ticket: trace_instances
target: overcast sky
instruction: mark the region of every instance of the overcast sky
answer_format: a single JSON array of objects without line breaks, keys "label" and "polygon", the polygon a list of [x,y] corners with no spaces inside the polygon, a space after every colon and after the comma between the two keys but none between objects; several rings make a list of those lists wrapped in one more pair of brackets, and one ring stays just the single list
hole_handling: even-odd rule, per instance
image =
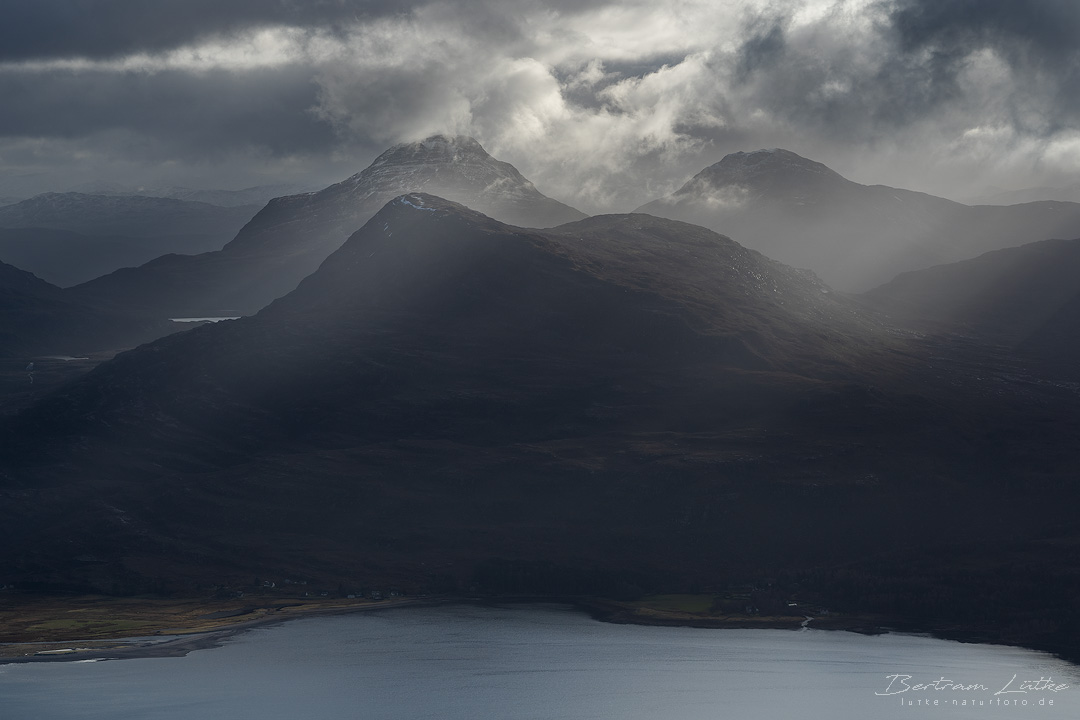
[{"label": "overcast sky", "polygon": [[360,170],[387,146],[438,132],[472,134],[497,158],[512,162],[545,193],[590,212],[625,211],[673,190],[701,169],[733,151],[780,146],[825,163],[853,180],[918,189],[960,199],[993,184],[1006,189],[1080,182],[1080,4],[1074,0],[828,0],[623,2],[503,0],[488,2],[405,2],[349,0],[0,0],[0,196],[25,195],[97,180],[134,184],[233,188],[277,182],[328,184]]}]

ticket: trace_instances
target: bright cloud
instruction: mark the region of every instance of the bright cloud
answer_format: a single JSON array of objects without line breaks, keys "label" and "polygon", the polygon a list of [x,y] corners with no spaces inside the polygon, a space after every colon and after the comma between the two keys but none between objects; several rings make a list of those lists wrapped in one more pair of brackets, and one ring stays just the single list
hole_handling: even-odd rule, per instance
[{"label": "bright cloud", "polygon": [[881,182],[945,193],[983,181],[1008,186],[1037,182],[1043,172],[1068,179],[1080,125],[1069,88],[1080,89],[1075,48],[1053,34],[1057,27],[1080,21],[1080,13],[1018,25],[1007,20],[1017,7],[995,0],[997,24],[922,0],[776,0],[591,3],[463,3],[444,0],[374,13],[335,16],[333,23],[254,23],[221,31],[193,29],[184,43],[129,52],[59,53],[0,61],[0,92],[20,109],[0,119],[0,150],[31,139],[69,145],[107,132],[138,139],[117,166],[169,161],[183,165],[190,156],[228,158],[234,169],[280,163],[359,165],[390,144],[438,132],[473,134],[496,155],[516,164],[541,190],[590,211],[625,210],[669,191],[727,152],[781,146],[825,162],[860,181]]}]

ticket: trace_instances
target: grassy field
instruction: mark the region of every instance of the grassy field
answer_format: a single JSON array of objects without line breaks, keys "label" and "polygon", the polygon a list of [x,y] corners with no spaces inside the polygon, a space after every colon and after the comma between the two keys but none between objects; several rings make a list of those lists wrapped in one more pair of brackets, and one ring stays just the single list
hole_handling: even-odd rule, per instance
[{"label": "grassy field", "polygon": [[648,596],[634,603],[638,608],[674,612],[701,614],[710,613],[716,596],[709,594],[670,594],[666,595],[656,595]]},{"label": "grassy field", "polygon": [[281,617],[285,618],[315,612],[349,609],[365,605],[390,605],[393,601],[372,602],[363,600],[319,599],[299,597],[248,597],[225,601],[190,599],[171,599],[142,597],[126,598],[83,596],[67,598],[42,598],[14,597],[0,601],[0,644],[108,641],[132,636],[186,634],[223,629],[241,623]]}]

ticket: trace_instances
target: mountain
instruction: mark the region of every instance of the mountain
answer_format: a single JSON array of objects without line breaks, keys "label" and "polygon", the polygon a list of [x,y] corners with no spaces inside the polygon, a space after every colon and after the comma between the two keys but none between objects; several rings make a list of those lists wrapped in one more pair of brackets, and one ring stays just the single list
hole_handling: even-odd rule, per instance
[{"label": "mountain", "polygon": [[71,301],[63,290],[44,281],[30,273],[0,262],[0,358],[22,358],[22,364],[38,355],[47,354],[77,355],[88,352],[120,347],[133,341],[153,339],[174,330],[165,323],[138,317],[133,313],[112,312]]},{"label": "mountain", "polygon": [[969,260],[902,274],[890,282],[863,295],[865,301],[899,320],[924,330],[959,332],[978,335],[1037,356],[1058,366],[1076,368],[1080,353],[1080,240],[1047,240],[991,252]]},{"label": "mountain", "polygon": [[1070,237],[1080,234],[1080,203],[1039,202],[1008,206],[968,206],[925,194],[878,185],[868,186],[852,182],[823,165],[783,149],[733,153],[698,174],[672,195],[643,205],[638,212],[696,223],[727,234],[744,244],[788,264],[811,269],[833,287],[847,291],[865,291],[890,280],[899,273],[969,258],[988,251],[1054,237]]},{"label": "mountain", "polygon": [[222,207],[238,207],[248,205],[262,206],[275,197],[306,192],[316,189],[309,186],[294,183],[255,186],[238,190],[206,189],[195,189],[177,186],[156,187],[138,186],[126,186],[115,183],[85,183],[68,190],[88,194],[108,196],[142,196],[172,199],[205,203]]},{"label": "mountain", "polygon": [[[459,405],[473,412],[489,406],[494,414],[584,412],[595,393],[611,395],[614,408],[646,401],[631,399],[651,383],[660,388],[693,385],[690,378],[725,367],[748,373],[794,373],[827,381],[857,378],[866,355],[878,356],[885,332],[854,303],[832,293],[813,274],[783,266],[706,229],[643,215],[602,216],[543,231],[510,227],[460,205],[426,194],[408,194],[389,203],[293,291],[252,317],[202,328],[140,348],[95,371],[61,403],[110,400],[90,414],[127,426],[123,414],[177,401],[201,417],[190,429],[201,434],[223,422],[228,431],[207,448],[244,436],[277,449],[276,428],[344,431],[392,433],[394,424],[437,424],[439,411],[421,412],[424,403]],[[620,389],[616,377],[648,371],[648,384],[631,378],[635,390]],[[124,376],[114,393],[88,389]],[[266,421],[272,428],[263,434],[236,430]],[[128,406],[121,384],[140,394],[137,404]],[[668,394],[649,389],[654,403]],[[63,415],[58,405],[41,417]]]},{"label": "mountain", "polygon": [[132,236],[150,238],[174,238],[173,245],[184,239],[193,247],[219,247],[232,238],[257,210],[254,206],[224,208],[202,203],[153,197],[91,195],[80,193],[46,193],[0,209],[0,228],[41,228],[65,230],[84,234]]},{"label": "mountain", "polygon": [[[895,431],[872,417],[886,407],[908,415],[913,403],[859,385],[866,366],[890,363],[890,373],[902,378],[907,362],[882,349],[883,333],[848,300],[835,296],[811,274],[785,267],[708,230],[639,214],[591,218],[547,231],[512,227],[431,195],[408,194],[388,204],[292,292],[252,317],[198,328],[122,353],[6,425],[0,492],[45,482],[57,504],[27,509],[20,500],[3,509],[3,532],[31,566],[57,547],[32,522],[116,562],[82,567],[92,573],[176,573],[168,582],[199,575],[219,582],[251,565],[333,575],[333,566],[402,561],[401,548],[420,545],[418,559],[445,555],[468,566],[495,553],[575,553],[568,545],[597,533],[596,516],[609,492],[642,505],[617,521],[622,531],[653,537],[667,522],[641,514],[652,501],[667,506],[651,485],[686,469],[751,478],[785,465],[792,480],[833,466],[838,448],[791,435],[797,425],[781,419],[791,407],[815,425],[837,418],[839,438],[848,424],[880,433]],[[607,540],[585,556],[620,557]],[[86,510],[63,521],[50,514],[77,505]],[[579,514],[581,526],[560,540],[561,528]],[[51,573],[66,562],[50,556]]]},{"label": "mountain", "polygon": [[275,198],[220,252],[189,257],[165,256],[138,268],[122,270],[79,287],[77,291],[82,297],[125,303],[139,303],[165,316],[216,316],[252,313],[291,290],[393,197],[409,191],[424,190],[437,193],[509,223],[548,227],[583,218],[584,214],[543,195],[511,165],[493,159],[473,138],[434,136],[423,141],[398,145],[386,151],[362,172],[318,192]]},{"label": "mountain", "polygon": [[63,286],[83,282],[120,268],[140,264],[166,253],[196,253],[219,249],[234,236],[256,212],[256,206],[220,207],[204,203],[136,196],[107,196],[76,193],[45,193],[0,209],[0,259],[27,268]]},{"label": "mountain", "polygon": [[1075,612],[1075,508],[1080,402],[1072,386],[1034,381],[983,347],[898,330],[848,297],[833,293],[809,272],[792,269],[701,227],[639,214],[594,217],[544,230],[508,226],[450,201],[412,192],[388,203],[292,291],[253,316],[178,333],[118,355],[0,424],[0,583],[20,590],[204,595],[251,591],[264,580],[303,579],[313,588],[402,587],[410,591],[635,597],[645,592],[719,592],[752,584],[786,599],[793,591],[844,612],[870,612],[1057,650],[1080,651],[1080,636],[1067,624]]},{"label": "mountain", "polygon": [[972,200],[970,204],[1003,205],[1043,201],[1080,202],[1080,183],[1066,186],[1044,186],[1008,191],[996,189],[978,197]]},{"label": "mountain", "polygon": [[87,235],[64,230],[40,228],[0,228],[0,260],[24,269],[55,285],[67,287],[91,280],[120,268],[145,263],[169,249],[177,249],[171,238],[165,244],[159,239],[109,235]]}]

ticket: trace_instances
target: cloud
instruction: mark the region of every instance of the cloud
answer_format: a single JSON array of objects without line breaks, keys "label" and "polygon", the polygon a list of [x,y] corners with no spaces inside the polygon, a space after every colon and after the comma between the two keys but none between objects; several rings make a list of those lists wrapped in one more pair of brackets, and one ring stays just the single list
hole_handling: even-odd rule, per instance
[{"label": "cloud", "polygon": [[200,43],[210,38],[223,38],[263,27],[334,28],[340,25],[409,11],[416,3],[403,0],[179,0],[6,0],[4,8],[5,21],[0,27],[0,60],[34,60],[77,57],[100,59],[147,53],[151,54]]},{"label": "cloud", "polygon": [[1007,0],[772,0],[641,2],[422,2],[167,0],[151,4],[129,0],[82,1],[16,2],[8,14],[23,21],[20,32],[0,28],[0,91],[6,102],[0,118],[0,170],[62,171],[62,153],[47,152],[34,163],[13,165],[4,149],[48,145],[101,153],[103,138],[119,138],[110,167],[167,166],[190,177],[219,158],[234,176],[321,167],[353,172],[390,144],[438,132],[474,134],[492,153],[517,165],[542,191],[592,211],[625,210],[670,191],[728,152],[780,146],[821,161],[862,182],[881,182],[946,194],[977,181],[1009,186],[1071,179],[1080,129],[1080,64],[1073,39],[1080,35],[1080,7],[1071,2],[1014,3]]},{"label": "cloud", "polygon": [[217,71],[196,75],[172,70],[148,76],[136,73],[76,72],[50,73],[46,84],[33,75],[0,73],[0,94],[5,100],[5,110],[0,115],[0,136],[80,137],[119,129],[151,137],[162,152],[155,159],[204,159],[239,145],[259,146],[281,155],[303,152],[329,152],[337,142],[336,135],[309,110],[316,104],[318,89],[307,72],[294,68],[233,73]]},{"label": "cloud", "polygon": [[937,3],[926,0],[906,0],[894,4],[890,14],[890,29],[903,53],[927,55],[936,59],[943,81],[953,81],[964,73],[971,58],[983,54],[992,54],[1011,70],[1017,81],[1013,120],[1021,129],[1044,133],[1075,123],[1075,111],[1080,108],[1080,46],[1076,43],[1080,33],[1080,5],[1069,0],[1045,0],[1029,3],[1019,3],[1006,0],[957,0],[947,3]]}]

